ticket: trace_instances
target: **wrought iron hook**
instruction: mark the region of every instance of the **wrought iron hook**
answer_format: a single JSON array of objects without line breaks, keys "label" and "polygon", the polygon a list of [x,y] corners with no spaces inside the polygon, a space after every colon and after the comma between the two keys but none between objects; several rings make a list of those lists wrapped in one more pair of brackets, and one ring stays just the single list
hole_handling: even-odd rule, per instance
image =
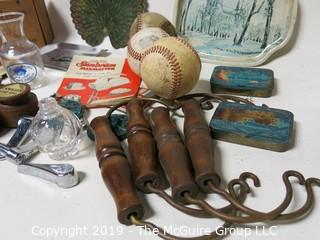
[{"label": "wrought iron hook", "polygon": [[[165,200],[168,204],[177,209],[191,216],[205,218],[212,218],[212,214],[209,214],[208,212],[201,209],[197,209],[191,208],[176,202],[171,196],[164,191],[160,189],[158,189],[154,187],[149,182],[146,187],[151,193],[155,193],[156,194]],[[234,196],[234,197],[239,203],[243,203],[245,200],[248,193],[250,192],[249,187],[247,184],[239,180],[238,179],[236,184],[240,184],[240,193],[236,194],[238,193],[233,192]],[[225,213],[230,213],[234,208],[231,204],[227,206],[219,209],[218,210]]]},{"label": "wrought iron hook", "polygon": [[239,178],[240,180],[247,181],[249,179],[251,179],[253,182],[255,187],[261,187],[261,182],[259,178],[253,173],[249,172],[245,172],[241,174]]},{"label": "wrought iron hook", "polygon": [[286,194],[284,199],[282,203],[276,208],[268,213],[264,213],[256,211],[245,206],[240,204],[235,200],[232,197],[232,194],[230,195],[231,197],[227,199],[234,207],[246,213],[250,213],[249,216],[231,216],[220,212],[205,201],[192,198],[188,193],[185,197],[190,204],[195,204],[199,206],[203,209],[207,211],[214,216],[222,219],[229,222],[240,223],[250,223],[264,221],[272,220],[281,214],[289,205],[292,199],[293,193],[292,187],[290,182],[289,177],[295,177],[299,180],[299,184],[304,185],[305,181],[303,175],[298,172],[294,171],[288,171],[283,174],[283,181],[285,185],[286,189]]},{"label": "wrought iron hook", "polygon": [[181,97],[176,100],[181,101],[189,99],[201,98],[198,100],[202,110],[209,110],[213,109],[213,105],[212,105],[211,101],[220,103],[218,102],[232,101],[238,103],[242,103],[247,104],[254,105],[252,102],[244,98],[229,95],[221,94],[216,94],[198,93],[194,93],[196,94],[191,94]]},{"label": "wrought iron hook", "polygon": [[[292,188],[289,178],[293,176],[297,178],[299,180],[299,184],[302,185],[306,184],[305,183],[304,176],[300,173],[296,171],[288,171],[283,174],[283,180],[289,191],[292,192]],[[260,180],[252,173],[247,172],[240,175],[240,179],[246,181],[248,176],[251,176],[251,178],[253,181],[255,186],[258,187],[260,186]],[[234,184],[232,184],[232,181],[231,181],[228,186],[229,191],[231,194],[232,196],[234,193]],[[265,213],[258,212],[249,208],[245,207],[246,211],[247,209],[250,211],[257,212],[256,216],[257,215],[261,215],[262,216],[267,214]],[[266,213],[269,214],[273,212],[277,212],[276,211],[276,209],[272,211],[272,212]],[[243,211],[246,213],[250,215],[250,213]],[[284,209],[285,205],[283,205],[283,207]],[[253,213],[251,214],[255,215],[255,213]]]},{"label": "wrought iron hook", "polygon": [[[248,172],[248,173],[240,175],[239,179],[234,179],[232,180],[228,183],[227,188],[229,191],[229,192],[233,197],[233,199],[235,195],[235,191],[234,187],[237,185],[242,185],[247,189],[247,193],[250,193],[251,191],[251,190],[248,183],[247,182],[248,179],[250,179],[255,183],[254,186],[256,187],[260,187],[260,181],[258,177],[255,174],[251,173]],[[244,184],[246,185],[243,185]]]},{"label": "wrought iron hook", "polygon": [[[138,98],[135,98],[135,100],[145,102],[158,103],[164,106],[170,110],[173,111],[177,110],[182,107],[181,106],[180,103],[176,100],[169,102],[163,99],[155,98],[151,98],[142,97]],[[107,120],[108,119],[114,111],[118,110],[119,108],[128,104],[131,100],[130,98],[130,100],[126,100],[112,106],[108,111],[106,115]]]},{"label": "wrought iron hook", "polygon": [[[161,98],[153,97],[143,97],[135,98],[136,100],[141,101],[156,103],[158,103],[164,106],[170,110],[171,111],[175,111],[181,108],[181,104],[180,101],[193,98],[200,98],[199,102],[202,109],[203,110],[210,110],[214,107],[213,106],[210,101],[220,102],[227,101],[233,101],[239,103],[250,104],[250,105],[254,104],[250,101],[244,98],[229,95],[221,94],[194,93],[196,94],[189,94],[177,99],[178,100],[169,101]],[[106,115],[107,118],[109,118],[113,112],[117,110],[121,107],[127,105],[130,100],[125,100],[121,102],[112,106],[109,110]]]},{"label": "wrought iron hook", "polygon": [[320,187],[320,179],[316,178],[310,178],[308,179],[307,179],[305,184],[306,186],[307,194],[307,198],[305,204],[299,209],[293,212],[286,214],[282,214],[275,219],[277,220],[286,221],[290,220],[297,219],[304,217],[311,211],[314,205],[315,200],[314,198],[313,185]]}]

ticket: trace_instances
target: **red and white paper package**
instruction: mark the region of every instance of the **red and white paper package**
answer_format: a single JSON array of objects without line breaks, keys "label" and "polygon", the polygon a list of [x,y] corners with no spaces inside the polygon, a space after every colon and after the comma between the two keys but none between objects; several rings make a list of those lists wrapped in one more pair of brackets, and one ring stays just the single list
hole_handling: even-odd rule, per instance
[{"label": "red and white paper package", "polygon": [[89,108],[101,107],[108,106],[133,97],[137,95],[140,87],[141,80],[140,76],[136,75],[130,68],[126,59],[118,57],[97,57],[79,56],[75,55],[72,60],[68,70],[57,92],[57,97],[65,97],[78,100],[84,105]]}]

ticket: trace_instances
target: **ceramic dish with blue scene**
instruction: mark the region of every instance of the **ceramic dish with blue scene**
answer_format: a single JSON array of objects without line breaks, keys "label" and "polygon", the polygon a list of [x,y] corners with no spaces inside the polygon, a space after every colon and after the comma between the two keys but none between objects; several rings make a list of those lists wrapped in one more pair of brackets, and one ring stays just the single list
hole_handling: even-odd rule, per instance
[{"label": "ceramic dish with blue scene", "polygon": [[285,46],[288,42],[293,32],[297,16],[298,4],[298,0],[177,0],[177,8],[176,23],[180,36],[187,39],[198,52],[200,56],[204,61],[221,64],[243,66],[254,66],[259,65],[266,61],[274,52]]}]

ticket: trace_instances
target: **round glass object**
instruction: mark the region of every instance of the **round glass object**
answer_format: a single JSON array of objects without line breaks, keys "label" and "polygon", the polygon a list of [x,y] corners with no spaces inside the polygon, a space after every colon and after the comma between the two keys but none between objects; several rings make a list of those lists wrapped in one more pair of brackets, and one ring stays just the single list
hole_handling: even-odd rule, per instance
[{"label": "round glass object", "polygon": [[32,123],[31,130],[31,137],[41,152],[48,153],[49,157],[56,160],[65,159],[70,159],[77,155],[80,149],[79,145],[80,145],[82,134],[82,128],[81,123],[77,116],[70,111],[58,105],[54,98],[44,98],[39,103],[39,110]]}]

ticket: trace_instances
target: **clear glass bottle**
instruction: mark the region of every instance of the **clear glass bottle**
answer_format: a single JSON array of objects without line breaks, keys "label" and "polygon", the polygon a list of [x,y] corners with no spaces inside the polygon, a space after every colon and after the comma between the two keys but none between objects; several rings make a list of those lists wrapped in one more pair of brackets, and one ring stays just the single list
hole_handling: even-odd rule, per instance
[{"label": "clear glass bottle", "polygon": [[34,118],[31,127],[31,138],[38,147],[41,152],[47,153],[51,158],[56,160],[65,159],[72,159],[79,152],[82,135],[82,127],[79,119],[70,111],[58,105],[55,99],[50,97],[43,99],[39,102],[39,110],[37,114]]},{"label": "clear glass bottle", "polygon": [[19,83],[28,83],[33,90],[47,84],[44,75],[44,68],[39,49],[36,45],[27,39],[24,33],[23,28],[24,14],[19,12],[9,12],[5,13],[0,13],[0,55],[1,61],[11,81]]}]

